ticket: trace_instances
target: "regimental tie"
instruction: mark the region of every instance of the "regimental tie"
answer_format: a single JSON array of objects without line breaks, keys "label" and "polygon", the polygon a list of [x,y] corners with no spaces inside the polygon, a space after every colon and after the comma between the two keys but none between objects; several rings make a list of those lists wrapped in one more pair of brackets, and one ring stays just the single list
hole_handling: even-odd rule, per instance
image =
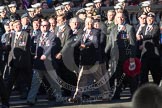
[{"label": "regimental tie", "polygon": [[148,25],[146,29],[145,35],[147,35],[148,32],[151,31],[151,27],[153,27]]}]

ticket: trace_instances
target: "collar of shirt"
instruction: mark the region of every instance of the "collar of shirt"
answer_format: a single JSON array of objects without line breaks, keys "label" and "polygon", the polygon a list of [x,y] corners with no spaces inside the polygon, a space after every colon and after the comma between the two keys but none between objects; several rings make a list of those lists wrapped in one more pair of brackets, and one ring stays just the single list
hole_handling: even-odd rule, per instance
[{"label": "collar of shirt", "polygon": [[147,27],[151,27],[150,28],[154,26],[152,25],[147,25]]},{"label": "collar of shirt", "polygon": [[91,30],[87,29],[86,32],[86,34],[90,34]]},{"label": "collar of shirt", "polygon": [[15,32],[17,36],[18,34],[18,37],[21,33],[21,31],[17,32]]},{"label": "collar of shirt", "polygon": [[43,32],[45,33],[42,33],[45,38],[47,34],[47,33],[48,32]]},{"label": "collar of shirt", "polygon": [[11,32],[5,32],[5,34],[9,34]]},{"label": "collar of shirt", "polygon": [[118,31],[121,31],[124,25],[118,25]]},{"label": "collar of shirt", "polygon": [[25,25],[21,28],[24,29],[28,28],[27,27],[27,25]]},{"label": "collar of shirt", "polygon": [[37,34],[37,30],[33,30],[33,36],[35,36]]},{"label": "collar of shirt", "polygon": [[114,22],[112,21],[108,21],[108,24],[112,24]]},{"label": "collar of shirt", "polygon": [[60,25],[58,30],[60,31],[58,32],[62,31],[62,30],[65,26],[65,24],[61,25]]}]

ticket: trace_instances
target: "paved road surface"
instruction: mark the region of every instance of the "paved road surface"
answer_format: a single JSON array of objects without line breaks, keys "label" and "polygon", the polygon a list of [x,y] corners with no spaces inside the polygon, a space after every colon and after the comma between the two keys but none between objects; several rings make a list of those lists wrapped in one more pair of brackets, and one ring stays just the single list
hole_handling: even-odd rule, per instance
[{"label": "paved road surface", "polygon": [[45,95],[39,95],[36,105],[32,106],[32,107],[27,105],[26,102],[26,100],[22,100],[19,98],[19,94],[17,92],[13,92],[10,100],[11,108],[55,108],[53,107],[58,108],[117,108],[117,106],[126,106],[123,108],[130,108],[131,106],[131,102],[129,89],[127,89],[123,91],[121,96],[121,100],[116,100],[115,102],[115,100],[111,102],[103,102],[100,100],[93,99],[85,101],[86,102],[77,104],[64,102],[65,103],[57,103],[54,101],[49,101],[47,100],[47,96]]}]

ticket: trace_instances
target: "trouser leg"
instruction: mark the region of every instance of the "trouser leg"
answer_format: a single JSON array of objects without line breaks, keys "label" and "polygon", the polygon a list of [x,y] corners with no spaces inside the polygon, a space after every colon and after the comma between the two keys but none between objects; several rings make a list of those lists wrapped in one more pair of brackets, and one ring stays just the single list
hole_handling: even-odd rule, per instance
[{"label": "trouser leg", "polygon": [[32,102],[30,103],[35,103],[36,98],[40,85],[42,82],[42,80],[43,76],[42,71],[36,70],[34,70],[33,74],[32,81],[29,93],[28,94],[27,101]]}]

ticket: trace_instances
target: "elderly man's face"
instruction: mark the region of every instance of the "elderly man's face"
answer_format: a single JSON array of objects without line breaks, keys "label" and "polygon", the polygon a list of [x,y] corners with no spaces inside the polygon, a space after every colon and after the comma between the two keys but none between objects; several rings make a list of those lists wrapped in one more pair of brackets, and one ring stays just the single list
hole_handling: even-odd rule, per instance
[{"label": "elderly man's face", "polygon": [[92,29],[93,25],[93,19],[91,18],[86,18],[85,23],[86,30],[87,29]]},{"label": "elderly man's face", "polygon": [[117,24],[122,25],[125,21],[124,14],[122,13],[118,13],[117,12],[116,17]]},{"label": "elderly man's face", "polygon": [[72,30],[73,28],[73,30],[78,28],[79,24],[78,20],[74,19],[71,21],[70,20],[70,24],[69,24],[71,28]]}]

